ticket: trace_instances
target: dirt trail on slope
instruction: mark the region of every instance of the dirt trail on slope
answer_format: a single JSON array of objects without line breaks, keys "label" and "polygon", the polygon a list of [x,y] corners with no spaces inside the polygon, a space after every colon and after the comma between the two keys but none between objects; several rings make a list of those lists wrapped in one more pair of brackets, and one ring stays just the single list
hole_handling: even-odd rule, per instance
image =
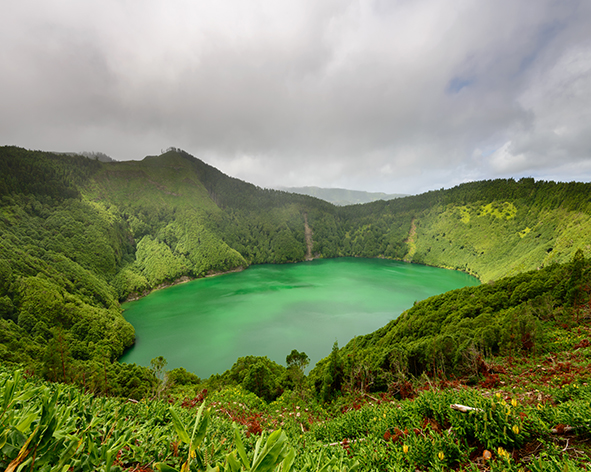
[{"label": "dirt trail on slope", "polygon": [[313,241],[312,237],[313,233],[311,229],[308,224],[307,215],[308,214],[304,213],[305,235],[307,250],[305,258],[306,261],[310,261],[314,259],[312,255]]}]

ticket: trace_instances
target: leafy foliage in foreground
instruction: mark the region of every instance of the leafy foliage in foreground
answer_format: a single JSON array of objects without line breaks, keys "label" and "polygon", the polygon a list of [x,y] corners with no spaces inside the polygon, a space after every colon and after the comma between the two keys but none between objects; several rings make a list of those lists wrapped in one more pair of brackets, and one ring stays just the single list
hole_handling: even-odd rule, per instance
[{"label": "leafy foliage in foreground", "polygon": [[[289,391],[269,404],[240,387],[227,387],[192,398],[130,402],[126,400],[84,394],[74,387],[24,378],[19,371],[0,370],[0,466],[9,470],[158,470],[278,471],[429,470],[586,470],[591,464],[588,440],[591,436],[591,347],[563,351],[543,360],[495,358],[493,368],[503,372],[499,386],[493,389],[441,379],[413,380],[414,398],[400,399],[390,394],[372,395],[357,391],[345,394],[335,404],[323,405]],[[535,375],[534,371],[567,363],[581,367],[575,381],[570,381],[566,371],[552,376],[561,380],[554,387]],[[458,404],[470,407],[465,413],[449,406]]]},{"label": "leafy foliage in foreground", "polygon": [[[62,156],[7,147],[0,149],[0,358],[7,364],[24,364],[30,372],[54,381],[78,384],[84,391],[140,399],[161,395],[161,382],[152,370],[113,362],[133,340],[133,329],[122,317],[119,301],[176,281],[244,267],[251,263],[300,261],[306,256],[305,222],[312,228],[315,257],[357,256],[394,258],[468,271],[493,284],[451,292],[417,304],[397,321],[332,353],[310,374],[308,386],[300,371],[276,365],[265,358],[241,358],[228,373],[209,380],[211,417],[206,415],[209,431],[198,444],[188,434],[193,424],[201,437],[201,420],[180,408],[177,421],[167,405],[153,400],[131,405],[114,399],[96,399],[64,386],[24,383],[8,371],[2,374],[2,459],[7,467],[47,470],[118,468],[196,468],[199,448],[202,463],[230,470],[253,469],[258,433],[285,430],[259,442],[259,450],[278,451],[271,462],[288,470],[342,470],[359,462],[364,470],[486,467],[491,470],[517,470],[517,461],[531,470],[572,470],[587,458],[577,456],[589,434],[589,269],[586,258],[591,230],[588,184],[501,180],[466,184],[447,190],[391,201],[337,208],[316,199],[263,189],[228,177],[178,149],[140,162],[102,163],[77,156]],[[179,392],[194,392],[199,380],[180,370],[171,374]],[[559,458],[559,451],[570,452],[547,431],[547,426],[576,443],[570,459]],[[443,404],[453,400],[469,403],[482,411],[461,415]],[[422,392],[432,382],[458,382],[453,393]],[[519,391],[504,391],[497,401],[480,388],[499,388],[510,381]],[[244,439],[246,461],[240,451],[232,420],[248,438]],[[206,395],[202,393],[183,403],[191,409],[201,404]],[[523,405],[504,415],[499,402]],[[315,402],[332,402],[329,412]],[[356,400],[373,397],[372,405]],[[542,270],[500,279],[532,269]]]},{"label": "leafy foliage in foreground", "polygon": [[296,457],[296,450],[289,443],[286,433],[278,430],[266,435],[244,437],[243,429],[224,416],[204,410],[205,402],[197,408],[187,409],[160,401],[144,401],[132,403],[112,398],[99,398],[83,393],[71,386],[42,383],[25,379],[19,371],[1,371],[0,377],[0,467],[6,471],[25,470],[51,471],[78,470],[82,471],[153,470],[167,471],[180,470],[205,470],[206,466],[215,466],[217,471],[250,471],[264,472],[278,470],[288,472],[292,470],[313,471],[354,471],[357,467],[341,453],[324,455],[317,450]]}]

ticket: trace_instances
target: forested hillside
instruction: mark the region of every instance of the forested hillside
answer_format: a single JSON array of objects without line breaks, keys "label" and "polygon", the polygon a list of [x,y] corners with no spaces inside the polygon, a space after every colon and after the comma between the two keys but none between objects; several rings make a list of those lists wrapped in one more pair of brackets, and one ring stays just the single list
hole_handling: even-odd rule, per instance
[{"label": "forested hillside", "polygon": [[[364,385],[367,390],[383,391],[397,383],[399,389],[407,379],[427,374],[434,376],[467,376],[476,381],[482,373],[483,359],[496,355],[526,355],[535,357],[555,349],[553,345],[563,336],[568,337],[571,329],[590,324],[591,316],[591,267],[584,257],[582,251],[578,251],[570,264],[553,264],[543,269],[504,278],[496,282],[451,291],[417,303],[399,317],[373,333],[354,338],[342,350],[336,350],[328,357],[319,362],[310,374],[310,379],[317,384],[317,389],[328,397],[344,383]],[[327,384],[326,377],[333,379]]]},{"label": "forested hillside", "polygon": [[398,258],[413,262],[467,271],[485,282],[508,275],[542,267],[550,263],[569,261],[578,248],[589,254],[591,185],[579,183],[536,182],[532,179],[522,179],[517,182],[510,179],[467,183],[448,190],[435,191],[391,201],[345,207],[336,212],[334,222],[324,214],[309,220],[318,238],[318,250],[322,253]]},{"label": "forested hillside", "polygon": [[68,378],[67,366],[87,365],[87,370],[71,367],[79,375],[94,379],[134,341],[133,328],[121,317],[120,301],[177,281],[246,267],[250,264],[296,262],[306,258],[305,223],[312,232],[313,257],[385,257],[468,271],[486,281],[570,260],[578,248],[588,255],[591,232],[590,186],[586,184],[503,180],[469,183],[450,189],[388,201],[341,207],[311,197],[260,188],[226,175],[181,150],[171,149],[162,155],[129,162],[101,162],[83,157],[4,147],[0,149],[1,241],[0,250],[0,311],[3,328],[0,343],[1,358],[24,363],[52,378]]},{"label": "forested hillside", "polygon": [[263,357],[242,357],[223,376],[213,376],[204,382],[178,368],[163,377],[165,361],[156,358],[149,378],[155,385],[140,401],[97,397],[92,385],[82,385],[86,393],[67,385],[43,382],[19,370],[0,368],[0,466],[10,470],[30,470],[199,471],[330,471],[337,472],[402,470],[515,471],[587,471],[591,463],[588,438],[591,433],[591,267],[579,251],[572,262],[508,278],[498,282],[454,291],[420,302],[394,322],[373,334],[356,339],[340,351],[335,344],[333,351],[307,378],[302,373],[307,361],[305,354],[294,351],[286,357],[287,369]]},{"label": "forested hillside", "polygon": [[[188,456],[186,463],[199,460],[191,454],[193,439],[162,403],[155,404],[163,440],[152,447],[128,442],[133,432],[119,421],[112,439],[96,419],[87,430],[70,413],[116,417],[123,411],[151,425],[143,409],[106,404],[97,414],[91,398],[42,386],[31,390],[12,366],[25,370],[22,375],[78,385],[86,392],[139,399],[173,393],[186,409],[208,400],[218,412],[211,441],[199,449],[203,461],[225,461],[219,470],[238,470],[257,455],[252,439],[246,457],[223,446],[231,433],[228,417],[250,436],[285,425],[298,452],[297,461],[280,467],[315,471],[328,462],[337,470],[351,470],[357,460],[367,470],[464,467],[477,454],[493,449],[496,470],[508,470],[511,457],[540,457],[539,470],[553,470],[558,445],[547,435],[550,427],[562,434],[571,422],[572,439],[583,448],[591,423],[589,410],[591,290],[591,188],[590,184],[502,180],[468,183],[457,187],[389,201],[339,207],[311,197],[260,188],[230,177],[177,148],[138,162],[102,162],[84,157],[2,147],[0,151],[0,362],[0,398],[5,398],[0,417],[0,464],[32,464],[45,453],[48,463],[77,464],[82,471],[117,463],[118,469],[139,470],[158,459],[182,468],[179,450]],[[264,263],[302,262],[310,248],[314,257],[384,257],[463,270],[478,276],[485,284],[443,294],[420,302],[385,327],[334,350],[305,377],[306,354],[292,351],[285,368],[264,357],[241,357],[228,372],[204,381],[181,368],[169,372],[165,383],[165,359],[155,358],[151,369],[115,361],[134,341],[134,329],[122,316],[120,302],[175,282]],[[476,391],[457,390],[458,385],[501,388],[509,382],[519,387],[512,412],[497,414],[507,404]],[[459,416],[447,410],[450,402],[458,399],[475,404],[484,415]],[[278,433],[272,438],[281,444],[275,465],[289,457],[286,438]],[[432,383],[452,380],[453,391],[440,395]],[[343,446],[345,453],[325,452],[329,444]],[[39,392],[39,401],[25,404],[32,393]],[[559,470],[578,470],[569,460]],[[306,230],[312,233],[312,248],[307,247]],[[240,435],[235,432],[233,444],[239,449]],[[39,455],[29,454],[34,443]],[[68,433],[56,428],[68,424]]]}]

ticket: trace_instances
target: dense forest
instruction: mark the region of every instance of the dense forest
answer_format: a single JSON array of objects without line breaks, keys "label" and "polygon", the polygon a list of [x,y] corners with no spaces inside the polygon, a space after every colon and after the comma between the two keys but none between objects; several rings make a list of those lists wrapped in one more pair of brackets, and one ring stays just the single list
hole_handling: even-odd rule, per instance
[{"label": "dense forest", "polygon": [[[202,463],[224,465],[219,470],[251,470],[254,440],[241,438],[242,433],[257,435],[285,424],[294,448],[286,446],[285,437],[278,434],[268,438],[268,453],[273,449],[273,465],[283,464],[283,470],[353,470],[357,459],[364,470],[384,470],[395,465],[410,470],[434,467],[457,467],[470,462],[468,450],[526,448],[530,440],[549,441],[538,429],[569,421],[584,442],[591,423],[589,414],[591,184],[534,181],[533,179],[485,181],[398,199],[340,207],[309,196],[265,189],[231,178],[178,148],[140,161],[102,162],[88,157],[0,147],[0,397],[5,399],[0,418],[4,432],[0,432],[1,463],[8,466],[36,440],[41,449],[50,436],[60,439],[62,451],[71,451],[56,460],[55,445],[46,447],[49,464],[91,471],[98,464],[107,469],[116,461],[121,469],[154,461],[120,457],[123,442],[95,451],[96,461],[85,463],[78,456],[100,431],[43,436],[36,427],[71,407],[91,418],[95,406],[84,394],[40,383],[35,387],[45,401],[25,408],[26,377],[76,385],[86,393],[135,400],[152,398],[161,424],[172,423],[175,427],[162,433],[167,443],[190,448],[185,470],[196,466],[194,451],[200,451]],[[359,336],[341,348],[337,345],[306,377],[307,355],[293,351],[286,361],[287,368],[264,357],[241,357],[227,372],[202,380],[181,368],[166,373],[166,360],[155,358],[150,368],[116,362],[126,348],[134,343],[134,329],[123,317],[120,303],[170,283],[240,269],[254,264],[304,261],[309,250],[316,259],[346,256],[389,258],[467,271],[485,283],[420,301],[397,319],[372,334]],[[532,403],[512,431],[484,436],[473,429],[478,426],[442,411],[442,401],[421,389],[443,379],[462,379],[463,385],[500,387],[517,369],[512,360],[534,358],[541,365],[550,357],[569,369],[555,372],[581,389],[562,397],[561,383],[546,393],[548,406],[564,405],[566,414],[559,408],[545,415]],[[200,440],[194,444],[180,423],[190,421],[157,402],[161,396],[196,408],[205,398],[241,427],[233,433],[231,423],[215,419],[194,422]],[[213,427],[211,447],[230,439],[238,452],[233,460],[223,447],[207,456],[202,445],[208,422]],[[306,440],[332,443],[359,439],[338,454],[305,447]],[[178,449],[144,447],[143,452],[182,466]],[[364,450],[363,438],[396,437],[373,451]],[[423,464],[418,453],[412,460],[402,447],[405,441],[431,458]],[[450,424],[457,429],[453,441],[443,440],[436,429]],[[120,415],[150,415],[133,407],[112,406]],[[305,413],[307,423],[280,421],[280,415]],[[485,405],[470,393],[457,394],[478,404],[480,409],[494,408],[495,400]],[[254,416],[241,415],[230,404],[246,404]],[[407,411],[393,431],[386,419]],[[33,455],[23,456],[18,464],[29,464],[33,469]],[[304,442],[293,441],[299,427]],[[243,440],[248,443],[244,455],[239,451]],[[503,454],[495,453],[502,471]],[[496,368],[494,359],[509,360]],[[306,226],[313,234],[307,243]],[[368,418],[374,418],[374,426],[368,427]]]}]

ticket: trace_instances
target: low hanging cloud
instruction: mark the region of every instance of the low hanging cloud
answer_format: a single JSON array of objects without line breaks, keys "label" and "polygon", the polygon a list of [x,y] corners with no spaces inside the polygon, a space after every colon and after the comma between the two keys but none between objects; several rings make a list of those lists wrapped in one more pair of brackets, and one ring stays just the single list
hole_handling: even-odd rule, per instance
[{"label": "low hanging cloud", "polygon": [[119,160],[140,159],[170,146],[180,147],[229,174],[263,186],[318,185],[401,193],[414,193],[476,179],[529,176],[567,180],[591,180],[591,11],[589,2],[575,0],[522,2],[500,0],[334,1],[260,1],[253,2],[161,0],[24,0],[0,5],[4,26],[0,31],[0,104],[0,142],[29,148],[62,151],[102,151]]}]

